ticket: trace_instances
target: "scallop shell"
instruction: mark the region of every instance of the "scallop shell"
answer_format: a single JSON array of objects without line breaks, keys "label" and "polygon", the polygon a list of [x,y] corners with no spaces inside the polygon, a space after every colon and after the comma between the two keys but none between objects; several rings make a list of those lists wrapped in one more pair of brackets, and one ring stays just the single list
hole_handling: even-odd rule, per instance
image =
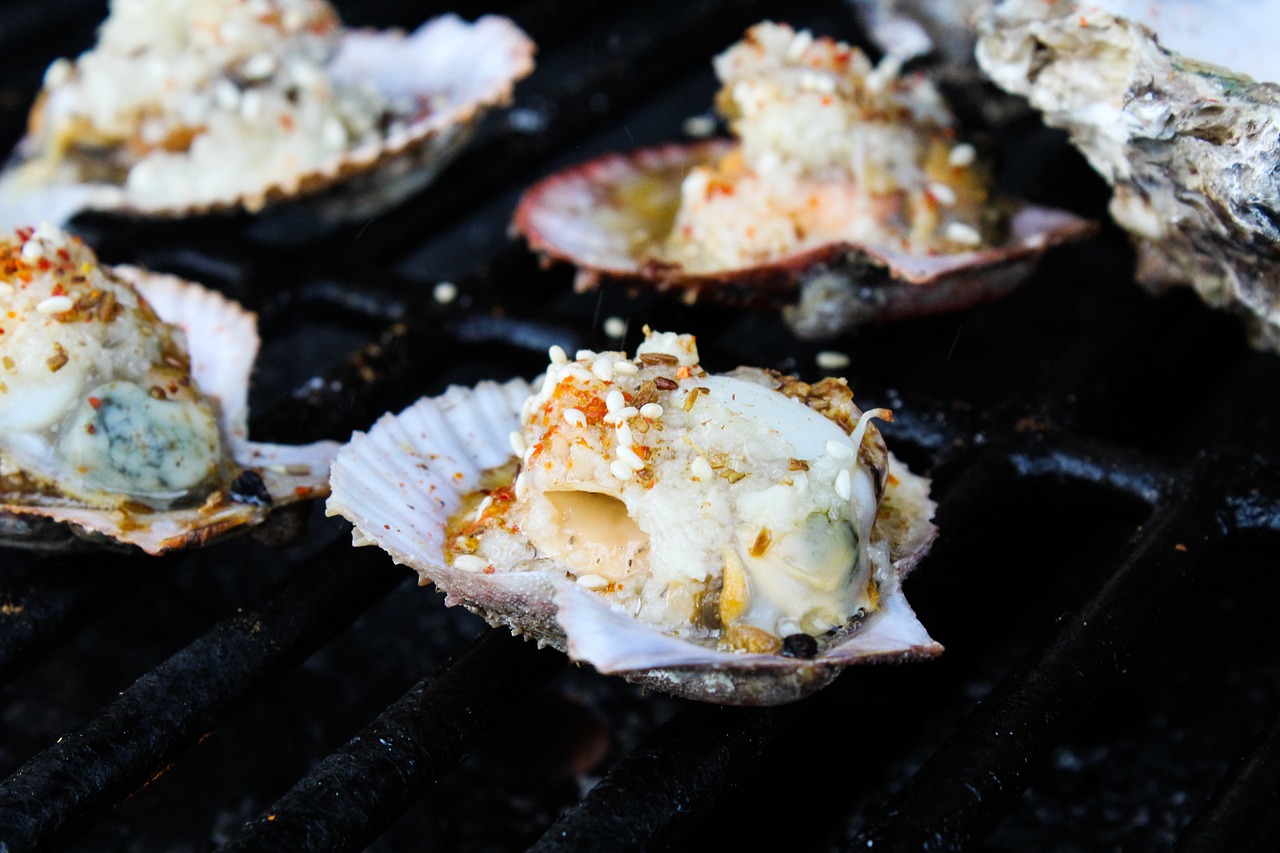
[{"label": "scallop shell", "polygon": [[847,664],[926,659],[943,651],[919,623],[901,591],[900,581],[926,552],[935,535],[927,482],[894,462],[896,512],[888,530],[895,575],[881,587],[881,606],[842,642],[809,661],[774,655],[721,652],[671,637],[617,609],[600,596],[560,576],[535,572],[470,573],[447,565],[444,554],[445,527],[466,494],[480,488],[481,473],[512,460],[507,436],[520,425],[520,408],[532,390],[522,379],[500,384],[485,381],[472,389],[452,387],[439,397],[421,400],[400,414],[383,416],[367,433],[358,433],[339,453],[332,469],[328,514],[343,516],[354,523],[355,545],[376,545],[446,593],[446,603],[466,605],[495,625],[504,624],[598,669],[668,693],[722,704],[763,705],[794,701],[831,682]]},{"label": "scallop shell", "polygon": [[[63,222],[81,211],[103,211],[155,217],[179,217],[240,209],[255,213],[270,204],[333,189],[317,200],[320,214],[337,219],[358,218],[394,203],[429,183],[463,146],[489,108],[510,103],[515,83],[532,72],[535,45],[512,21],[498,16],[485,16],[470,24],[452,14],[430,20],[409,35],[401,31],[350,30],[344,33],[340,49],[327,67],[336,80],[368,81],[383,95],[433,102],[433,110],[377,143],[355,148],[309,172],[289,176],[255,191],[177,207],[153,206],[133,197],[122,187],[96,183],[30,186],[12,180],[0,181],[0,225],[45,221]],[[10,171],[33,154],[30,137],[20,144]]]},{"label": "scallop shell", "polygon": [[[549,176],[525,191],[514,217],[514,227],[543,258],[577,265],[576,289],[593,290],[604,278],[681,292],[689,302],[704,297],[736,305],[759,306],[784,305],[787,322],[803,337],[829,337],[861,323],[890,321],[968,307],[1004,295],[1028,277],[1047,248],[1091,235],[1095,224],[1067,212],[1022,203],[1013,211],[1004,243],[988,249],[945,255],[914,255],[868,245],[835,242],[797,252],[765,264],[708,273],[688,273],[677,264],[636,255],[632,247],[662,240],[670,226],[663,202],[673,211],[680,200],[680,183],[691,168],[716,160],[733,146],[729,141],[717,140],[685,145],[674,144],[600,157]],[[640,182],[649,185],[656,203],[641,211],[621,205],[622,188]]]},{"label": "scallop shell", "polygon": [[271,507],[225,501],[217,506],[157,511],[147,515],[88,507],[0,504],[0,538],[7,544],[40,548],[65,546],[42,521],[68,525],[84,539],[132,544],[151,554],[202,545],[233,531],[240,532],[265,521],[271,511],[296,502],[325,496],[328,491],[327,474],[339,446],[334,441],[295,446],[256,443],[248,440],[248,385],[259,344],[255,315],[220,294],[174,276],[155,274],[134,267],[118,266],[113,269],[140,291],[162,319],[186,331],[193,378],[203,394],[218,401],[223,433],[230,454],[241,468],[257,470],[272,499]]}]

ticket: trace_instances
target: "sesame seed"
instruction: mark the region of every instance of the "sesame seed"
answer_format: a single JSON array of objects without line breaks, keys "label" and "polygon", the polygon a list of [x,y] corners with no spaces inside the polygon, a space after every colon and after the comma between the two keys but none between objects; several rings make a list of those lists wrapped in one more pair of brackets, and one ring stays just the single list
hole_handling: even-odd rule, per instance
[{"label": "sesame seed", "polygon": [[714,475],[713,469],[711,468],[710,464],[704,456],[698,455],[691,465],[691,474],[699,480],[710,480]]},{"label": "sesame seed", "polygon": [[948,240],[965,245],[976,246],[982,242],[981,234],[973,227],[963,222],[950,222],[945,226],[944,235]]},{"label": "sesame seed", "polygon": [[217,106],[226,111],[235,110],[240,104],[240,90],[232,83],[223,77],[215,83],[213,89],[214,100]]},{"label": "sesame seed", "polygon": [[619,460],[614,460],[610,465],[610,472],[615,478],[621,481],[626,481],[632,478],[634,472],[632,468]]},{"label": "sesame seed", "polygon": [[834,459],[852,459],[855,455],[855,449],[848,444],[834,440],[826,441],[826,453]]},{"label": "sesame seed", "polygon": [[586,415],[579,409],[571,407],[563,410],[562,417],[565,422],[572,427],[581,428],[585,427],[587,423]]},{"label": "sesame seed", "polygon": [[658,419],[662,416],[664,411],[661,405],[656,403],[647,403],[640,407],[639,412],[641,416],[647,419],[652,420]]},{"label": "sesame seed", "polygon": [[459,292],[457,287],[453,282],[443,281],[435,285],[432,292],[434,300],[440,304],[448,304],[454,301],[457,297]]},{"label": "sesame seed", "polygon": [[519,431],[511,431],[508,436],[509,444],[513,453],[517,456],[523,457],[526,453],[528,449],[523,434]]},{"label": "sesame seed", "polygon": [[928,191],[938,203],[944,206],[951,206],[955,204],[957,200],[957,196],[953,188],[946,184],[939,182],[935,182],[928,185]]},{"label": "sesame seed", "polygon": [[596,377],[605,382],[612,381],[614,372],[612,360],[604,357],[596,359],[593,363],[592,368],[592,372]]},{"label": "sesame seed", "polygon": [[627,447],[631,447],[633,443],[633,434],[630,428],[626,423],[618,424],[616,435],[617,440],[620,446]]},{"label": "sesame seed", "polygon": [[254,56],[244,63],[242,72],[246,78],[255,80],[269,77],[276,70],[276,61],[274,57],[266,52]]},{"label": "sesame seed", "polygon": [[592,379],[592,375],[590,371],[582,365],[576,362],[569,363],[565,370],[568,375],[584,383],[588,382]]},{"label": "sesame seed", "polygon": [[23,244],[21,252],[22,258],[27,261],[35,261],[45,256],[44,247],[38,240],[29,240]]},{"label": "sesame seed", "polygon": [[850,364],[850,360],[849,356],[843,353],[835,351],[820,351],[815,356],[815,361],[818,367],[827,370],[833,370],[845,368]]},{"label": "sesame seed", "polygon": [[626,407],[625,398],[622,392],[617,389],[612,389],[606,396],[605,404],[607,412],[615,414]]},{"label": "sesame seed", "polygon": [[548,351],[549,360],[552,364],[561,365],[568,363],[568,358],[564,349],[558,345],[552,345]]},{"label": "sesame seed", "polygon": [[603,321],[603,330],[608,337],[613,338],[623,338],[627,331],[628,325],[626,321],[620,317],[614,316],[610,316]]},{"label": "sesame seed", "polygon": [[636,471],[643,470],[646,465],[645,461],[633,450],[630,447],[621,445],[616,448],[616,452],[618,459],[631,468]]},{"label": "sesame seed", "polygon": [[575,360],[581,361],[592,360],[595,356],[595,352],[589,349],[578,349],[575,355]]},{"label": "sesame seed", "polygon": [[517,500],[523,500],[527,492],[527,477],[522,473],[517,475],[514,482],[513,487],[514,494]]},{"label": "sesame seed", "polygon": [[536,448],[535,446],[529,446],[525,451],[522,456],[522,463],[527,465],[529,461],[535,452]]},{"label": "sesame seed", "polygon": [[971,144],[965,143],[960,143],[952,148],[949,155],[949,164],[954,167],[959,168],[963,168],[972,165],[976,159],[976,150]]},{"label": "sesame seed", "polygon": [[593,574],[585,574],[577,577],[576,581],[579,585],[592,590],[603,588],[609,586],[609,581],[605,578],[599,575]]},{"label": "sesame seed", "polygon": [[489,567],[488,561],[480,557],[464,554],[459,554],[453,558],[453,567],[459,570],[469,572],[482,572]]},{"label": "sesame seed", "polygon": [[74,306],[74,302],[67,296],[54,296],[45,299],[36,305],[36,309],[39,313],[46,314],[56,314],[65,312],[69,310]]},{"label": "sesame seed", "polygon": [[614,373],[626,375],[634,375],[638,374],[638,368],[633,362],[624,360],[614,362]]},{"label": "sesame seed", "polygon": [[638,416],[639,412],[638,409],[633,406],[627,406],[613,413],[617,417],[624,420],[633,418]]},{"label": "sesame seed", "polygon": [[475,513],[474,517],[477,521],[482,518],[486,510],[490,508],[493,504],[493,500],[492,496],[487,495],[479,504]]},{"label": "sesame seed", "polygon": [[835,491],[840,498],[847,501],[850,500],[852,493],[852,485],[850,473],[848,469],[841,469],[838,473],[835,482]]}]

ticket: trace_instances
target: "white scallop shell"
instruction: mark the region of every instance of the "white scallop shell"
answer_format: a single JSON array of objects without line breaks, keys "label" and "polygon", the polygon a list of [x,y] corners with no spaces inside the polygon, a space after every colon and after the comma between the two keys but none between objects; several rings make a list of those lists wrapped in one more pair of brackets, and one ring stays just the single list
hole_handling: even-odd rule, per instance
[{"label": "white scallop shell", "polygon": [[59,522],[158,554],[206,542],[233,529],[260,524],[272,510],[301,500],[323,497],[328,493],[328,470],[339,446],[333,441],[294,446],[257,443],[247,440],[247,400],[250,375],[259,344],[255,315],[220,294],[174,276],[154,274],[135,267],[117,266],[113,270],[138,289],[162,319],[186,331],[193,378],[203,395],[218,400],[222,430],[232,457],[242,467],[258,470],[272,498],[271,508],[231,502],[211,509],[197,507],[126,516],[120,511],[85,507],[0,504],[0,514],[37,517]]},{"label": "white scallop shell", "polygon": [[[367,81],[388,98],[407,98],[434,103],[431,112],[378,142],[352,149],[309,172],[286,176],[254,192],[197,202],[177,208],[151,205],[130,195],[125,188],[103,184],[68,184],[36,187],[0,179],[0,227],[42,221],[63,222],[81,211],[110,211],[170,218],[240,208],[255,212],[271,203],[348,184],[333,197],[324,196],[321,213],[336,218],[355,218],[386,206],[425,186],[462,147],[489,108],[510,103],[515,83],[532,72],[535,45],[512,21],[498,16],[485,16],[470,24],[455,15],[442,15],[423,24],[415,32],[348,30],[328,69],[336,80]],[[29,141],[18,148],[19,159],[25,155]]]},{"label": "white scallop shell", "polygon": [[377,545],[445,592],[447,602],[472,608],[493,624],[505,624],[599,669],[670,693],[725,704],[775,704],[798,699],[834,679],[847,664],[928,658],[942,651],[916,618],[900,589],[900,580],[925,552],[935,536],[927,483],[891,459],[901,511],[887,531],[896,575],[881,587],[881,607],[844,641],[809,661],[776,655],[721,652],[672,637],[636,619],[563,576],[537,572],[468,572],[447,565],[444,554],[445,527],[466,494],[480,488],[481,473],[511,460],[507,436],[519,426],[521,405],[532,392],[528,383],[517,379],[501,385],[486,381],[471,389],[452,387],[439,397],[424,399],[397,415],[385,415],[366,433],[359,433],[340,451],[332,469],[328,514],[344,516],[355,524],[355,545]]}]

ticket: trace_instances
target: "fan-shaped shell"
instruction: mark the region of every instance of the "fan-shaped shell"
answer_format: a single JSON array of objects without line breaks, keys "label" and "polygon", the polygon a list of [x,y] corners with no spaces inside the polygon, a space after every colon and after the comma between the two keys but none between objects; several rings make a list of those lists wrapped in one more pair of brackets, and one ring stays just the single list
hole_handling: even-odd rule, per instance
[{"label": "fan-shaped shell", "polygon": [[721,652],[671,637],[617,609],[600,596],[560,576],[535,571],[478,573],[453,568],[444,558],[445,526],[466,495],[481,487],[481,473],[510,461],[508,435],[520,425],[520,408],[532,390],[523,380],[501,384],[485,382],[472,389],[453,387],[440,397],[421,400],[400,414],[383,416],[368,433],[357,433],[334,462],[327,513],[352,520],[356,545],[377,545],[445,592],[448,603],[465,605],[495,624],[507,625],[596,668],[669,693],[724,704],[775,704],[796,700],[832,681],[847,664],[927,658],[942,652],[915,617],[901,590],[900,580],[924,554],[935,535],[927,483],[894,461],[896,511],[886,530],[896,573],[881,589],[881,606],[842,642],[809,661],[777,655]]}]

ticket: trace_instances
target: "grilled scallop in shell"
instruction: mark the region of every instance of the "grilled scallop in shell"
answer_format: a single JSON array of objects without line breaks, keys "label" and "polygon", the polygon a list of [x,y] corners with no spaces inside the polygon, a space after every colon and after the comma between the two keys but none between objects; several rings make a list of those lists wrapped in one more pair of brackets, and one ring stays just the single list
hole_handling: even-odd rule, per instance
[{"label": "grilled scallop in shell", "polygon": [[915,617],[901,590],[902,579],[924,554],[935,535],[927,483],[892,458],[873,422],[884,410],[858,411],[846,383],[831,378],[813,385],[769,371],[748,368],[713,376],[701,369],[693,337],[650,333],[633,359],[622,353],[581,351],[572,361],[556,346],[543,379],[452,389],[380,421],[341,450],[333,468],[328,512],[353,521],[355,544],[376,544],[462,605],[605,671],[673,694],[726,704],[775,704],[795,700],[830,682],[847,664],[929,658],[942,650]]},{"label": "grilled scallop in shell", "polygon": [[515,215],[515,227],[544,258],[576,264],[578,289],[592,288],[605,278],[678,291],[687,299],[709,298],[736,304],[783,306],[788,323],[803,337],[828,337],[858,324],[956,309],[1004,295],[1026,277],[1049,246],[1091,234],[1092,225],[1071,214],[997,198],[973,146],[957,139],[953,119],[935,88],[919,74],[901,75],[891,58],[874,67],[857,48],[768,22],[755,27],[714,62],[723,86],[716,101],[738,139],[666,146],[599,158],[550,176],[526,191]]},{"label": "grilled scallop in shell", "polygon": [[450,14],[433,19],[412,33],[345,29],[326,0],[257,0],[248,3],[211,0],[114,0],[95,47],[75,60],[60,59],[49,68],[25,136],[0,184],[0,224],[63,220],[84,209],[167,217],[241,208],[254,212],[269,204],[342,185],[346,191],[322,198],[325,215],[350,218],[390,204],[426,184],[461,147],[487,109],[509,102],[515,82],[532,71],[534,44],[508,19],[489,15],[469,24]]},{"label": "grilled scallop in shell", "polygon": [[273,508],[327,494],[327,470],[337,446],[328,442],[292,447],[249,442],[247,435],[247,385],[258,346],[255,317],[220,295],[171,276],[156,275],[137,268],[102,266],[83,242],[44,225],[0,235],[0,422],[0,542],[27,547],[64,547],[77,541],[62,534],[68,529],[85,539],[133,545],[153,554],[193,545],[264,522]]}]

